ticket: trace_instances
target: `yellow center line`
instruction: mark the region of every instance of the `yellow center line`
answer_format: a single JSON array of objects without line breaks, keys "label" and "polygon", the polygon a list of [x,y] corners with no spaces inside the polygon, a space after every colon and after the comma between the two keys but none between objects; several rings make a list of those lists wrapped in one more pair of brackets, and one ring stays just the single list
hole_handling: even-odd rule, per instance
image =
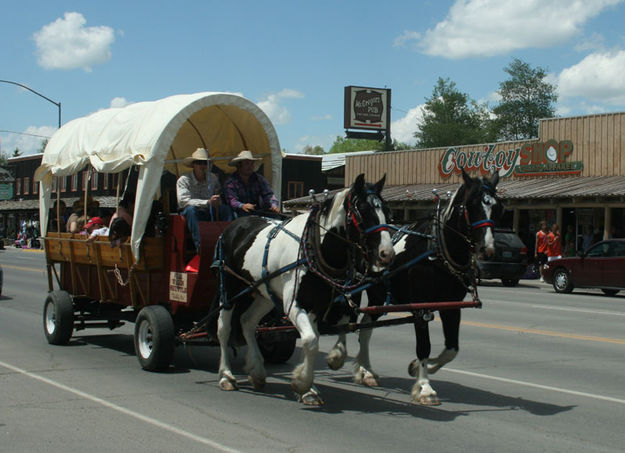
[{"label": "yellow center line", "polygon": [[[620,344],[625,345],[625,339],[600,337],[594,336],[573,334],[567,333],[535,329],[512,326],[508,326],[497,324],[461,320],[462,325],[484,328],[500,330],[519,333],[524,333],[547,336],[589,341],[605,343]],[[405,313],[390,313],[386,316],[395,317],[401,317]],[[438,316],[433,320],[436,322],[440,322],[440,318]]]},{"label": "yellow center line", "polygon": [[40,268],[36,268],[17,266],[5,264],[2,264],[2,267],[6,269],[10,269],[24,271],[45,273],[45,269]]},{"label": "yellow center line", "polygon": [[470,321],[462,321],[462,324],[472,326],[507,331],[521,333],[525,333],[571,339],[591,341],[606,343],[621,344],[625,344],[625,339],[598,337],[594,336],[573,334],[558,332],[544,330],[501,325],[497,324],[486,323]]}]

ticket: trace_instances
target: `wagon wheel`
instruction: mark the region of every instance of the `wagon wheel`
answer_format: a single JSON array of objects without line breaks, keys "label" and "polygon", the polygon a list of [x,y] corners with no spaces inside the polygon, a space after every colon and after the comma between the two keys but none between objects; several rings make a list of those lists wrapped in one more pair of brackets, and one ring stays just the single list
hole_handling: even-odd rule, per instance
[{"label": "wagon wheel", "polygon": [[148,371],[161,371],[167,369],[171,361],[173,356],[175,344],[175,333],[174,324],[171,315],[163,306],[157,305],[145,306],[140,312],[135,323],[134,342],[136,355],[142,368]]},{"label": "wagon wheel", "polygon": [[64,345],[68,344],[73,332],[73,316],[74,312],[72,299],[69,293],[65,291],[53,291],[48,294],[44,304],[43,317],[43,327],[46,338],[49,344],[58,345]]},{"label": "wagon wheel", "polygon": [[294,352],[296,344],[296,337],[274,342],[265,341],[261,338],[258,341],[258,345],[265,361],[274,364],[280,364],[288,361]]},{"label": "wagon wheel", "polygon": [[[260,335],[257,338],[257,342],[262,355],[266,362],[274,364],[279,364],[287,362],[290,358],[295,350],[297,337],[288,335],[275,337]],[[269,327],[292,326],[289,321],[278,314],[275,309],[262,319],[260,326]]]}]

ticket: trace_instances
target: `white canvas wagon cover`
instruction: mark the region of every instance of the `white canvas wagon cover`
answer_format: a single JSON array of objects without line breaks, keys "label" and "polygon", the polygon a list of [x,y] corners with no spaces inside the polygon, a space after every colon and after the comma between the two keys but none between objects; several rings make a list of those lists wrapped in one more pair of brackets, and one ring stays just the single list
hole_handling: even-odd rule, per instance
[{"label": "white canvas wagon cover", "polygon": [[42,234],[46,234],[54,176],[68,176],[85,169],[89,164],[99,173],[117,173],[135,165],[140,166],[131,237],[131,247],[135,259],[139,260],[139,248],[154,198],[158,195],[162,172],[166,169],[178,176],[191,170],[182,164],[182,160],[192,154],[199,147],[207,148],[212,163],[228,173],[234,171],[227,163],[243,149],[251,150],[255,156],[263,158],[264,175],[270,182],[276,194],[280,195],[281,171],[281,155],[279,141],[272,123],[263,111],[251,101],[237,94],[204,92],[193,94],[172,96],[157,101],[133,103],[125,107],[108,109],[68,122],[53,135],[45,148],[42,163],[34,175],[40,183],[40,214]]}]

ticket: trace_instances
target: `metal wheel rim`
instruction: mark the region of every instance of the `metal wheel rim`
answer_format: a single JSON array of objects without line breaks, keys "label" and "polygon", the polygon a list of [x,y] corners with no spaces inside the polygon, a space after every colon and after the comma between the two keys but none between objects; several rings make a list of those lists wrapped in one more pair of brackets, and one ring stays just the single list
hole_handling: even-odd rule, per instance
[{"label": "metal wheel rim", "polygon": [[563,272],[561,271],[556,274],[554,282],[558,290],[563,290],[566,288],[568,280],[568,276]]},{"label": "metal wheel rim", "polygon": [[49,334],[53,334],[56,328],[55,310],[52,303],[47,303],[45,311],[45,323],[46,329]]},{"label": "metal wheel rim", "polygon": [[151,328],[148,321],[142,321],[139,327],[138,338],[138,345],[140,356],[146,359],[150,357],[153,347],[153,336]]}]

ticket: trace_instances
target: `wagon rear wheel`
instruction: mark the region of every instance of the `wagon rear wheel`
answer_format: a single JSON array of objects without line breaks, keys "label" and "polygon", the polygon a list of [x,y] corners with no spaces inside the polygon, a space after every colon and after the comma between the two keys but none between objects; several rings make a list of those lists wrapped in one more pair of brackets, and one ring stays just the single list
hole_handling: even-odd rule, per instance
[{"label": "wagon rear wheel", "polygon": [[279,364],[287,362],[294,352],[296,344],[296,338],[292,338],[274,342],[270,342],[259,339],[258,344],[261,352],[266,362],[274,364]]},{"label": "wagon rear wheel", "polygon": [[136,355],[142,368],[148,371],[161,371],[167,369],[171,361],[173,356],[175,344],[175,330],[173,321],[171,315],[163,306],[157,305],[145,306],[139,313],[135,323],[134,342]]},{"label": "wagon rear wheel", "polygon": [[69,293],[60,290],[50,292],[45,300],[43,314],[43,326],[45,335],[48,343],[56,345],[64,345],[68,344],[73,332],[73,302]]}]

